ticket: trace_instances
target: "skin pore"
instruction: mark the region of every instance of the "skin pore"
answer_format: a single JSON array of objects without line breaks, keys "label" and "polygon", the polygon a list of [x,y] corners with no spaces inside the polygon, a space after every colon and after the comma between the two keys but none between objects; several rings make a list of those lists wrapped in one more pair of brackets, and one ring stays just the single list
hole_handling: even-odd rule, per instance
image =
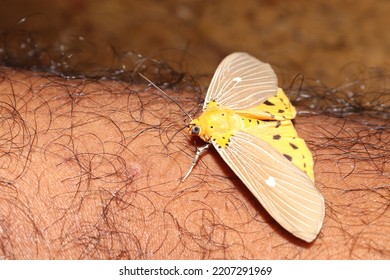
[{"label": "skin pore", "polygon": [[385,119],[356,114],[340,118],[323,114],[301,114],[296,117],[295,126],[300,136],[305,139],[314,156],[316,185],[324,197],[326,205],[326,214],[323,227],[317,239],[309,244],[294,237],[279,226],[266,212],[212,148],[204,155],[184,183],[179,182],[190,166],[195,152],[195,147],[203,144],[200,140],[190,138],[184,125],[190,121],[178,106],[192,114],[201,108],[199,101],[190,90],[167,90],[167,94],[176,100],[177,104],[153,88],[129,83],[86,79],[66,79],[44,73],[1,67],[0,75],[0,259],[388,259],[390,255],[390,220],[389,151],[390,133]]}]

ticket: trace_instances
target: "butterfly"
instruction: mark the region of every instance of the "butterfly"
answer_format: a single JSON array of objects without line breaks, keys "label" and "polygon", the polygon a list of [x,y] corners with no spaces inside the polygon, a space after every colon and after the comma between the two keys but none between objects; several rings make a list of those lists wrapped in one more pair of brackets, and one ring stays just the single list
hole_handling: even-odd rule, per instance
[{"label": "butterfly", "polygon": [[292,122],[297,112],[281,88],[278,88],[276,75],[270,65],[262,62],[246,53],[238,52],[229,55],[220,63],[213,77],[205,98],[202,114],[188,125],[188,130],[191,135],[200,137],[207,144],[198,148],[190,169],[183,180],[189,175],[201,155],[212,145],[223,159],[273,218],[284,228],[292,234],[307,242],[314,241],[322,226],[325,212],[324,205],[324,199],[314,185],[313,158],[304,140],[298,136]]}]

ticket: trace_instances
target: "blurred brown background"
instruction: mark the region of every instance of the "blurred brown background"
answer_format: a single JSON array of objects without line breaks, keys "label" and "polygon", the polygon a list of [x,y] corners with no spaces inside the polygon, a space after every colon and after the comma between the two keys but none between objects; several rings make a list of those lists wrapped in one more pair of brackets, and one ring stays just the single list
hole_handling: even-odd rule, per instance
[{"label": "blurred brown background", "polygon": [[167,61],[183,71],[188,71],[192,74],[212,74],[220,60],[226,55],[235,51],[246,51],[262,60],[270,62],[278,74],[281,85],[289,85],[296,74],[303,73],[307,79],[316,79],[333,87],[342,82],[350,71],[371,66],[384,67],[389,63],[388,51],[390,47],[390,0],[368,0],[346,1],[328,0],[308,1],[244,0],[239,1],[229,0],[202,1],[198,0],[148,0],[136,1],[114,0],[107,1],[83,0],[60,1],[52,0],[31,1],[13,0],[2,0],[0,6],[0,30],[15,25],[20,19],[38,13],[29,18],[29,28],[45,29],[66,45],[68,41],[76,36],[83,36],[84,40],[91,44],[91,56],[99,62],[112,60],[112,53],[101,51],[112,47],[121,51],[132,51]]}]

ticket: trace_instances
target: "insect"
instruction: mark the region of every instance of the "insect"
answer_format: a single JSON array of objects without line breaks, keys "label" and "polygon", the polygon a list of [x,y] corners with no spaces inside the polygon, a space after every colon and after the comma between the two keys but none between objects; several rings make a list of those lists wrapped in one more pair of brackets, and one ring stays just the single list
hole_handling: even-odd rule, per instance
[{"label": "insect", "polygon": [[183,180],[187,178],[201,156],[212,144],[223,159],[273,218],[290,233],[307,242],[313,241],[321,229],[325,212],[323,198],[314,185],[313,158],[303,139],[299,138],[292,122],[296,115],[296,111],[283,91],[277,84],[277,77],[269,64],[264,63],[245,53],[238,52],[229,55],[219,65],[213,77],[205,99],[202,115],[190,122],[188,128],[191,135],[198,136],[205,141],[206,145],[199,147],[189,170]]}]

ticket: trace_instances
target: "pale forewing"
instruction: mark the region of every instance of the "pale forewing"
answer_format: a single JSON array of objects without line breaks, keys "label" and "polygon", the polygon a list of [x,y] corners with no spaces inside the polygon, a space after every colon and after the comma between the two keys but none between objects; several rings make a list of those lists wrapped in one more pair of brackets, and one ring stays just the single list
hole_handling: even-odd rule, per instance
[{"label": "pale forewing", "polygon": [[215,100],[219,106],[224,106],[236,110],[247,109],[258,105],[264,102],[270,97],[276,94],[278,89],[277,82],[277,78],[273,70],[269,64],[262,62],[246,53],[237,52],[229,55],[219,65],[211,81],[206,97],[203,109],[204,111],[210,101]]},{"label": "pale forewing", "polygon": [[324,215],[324,201],[321,195],[307,175],[283,156],[270,145],[256,137],[245,132],[236,132],[230,139],[229,147],[223,148],[215,147],[224,160],[249,189],[271,216],[282,226],[292,234],[308,242],[310,242],[315,239],[322,226]]}]

